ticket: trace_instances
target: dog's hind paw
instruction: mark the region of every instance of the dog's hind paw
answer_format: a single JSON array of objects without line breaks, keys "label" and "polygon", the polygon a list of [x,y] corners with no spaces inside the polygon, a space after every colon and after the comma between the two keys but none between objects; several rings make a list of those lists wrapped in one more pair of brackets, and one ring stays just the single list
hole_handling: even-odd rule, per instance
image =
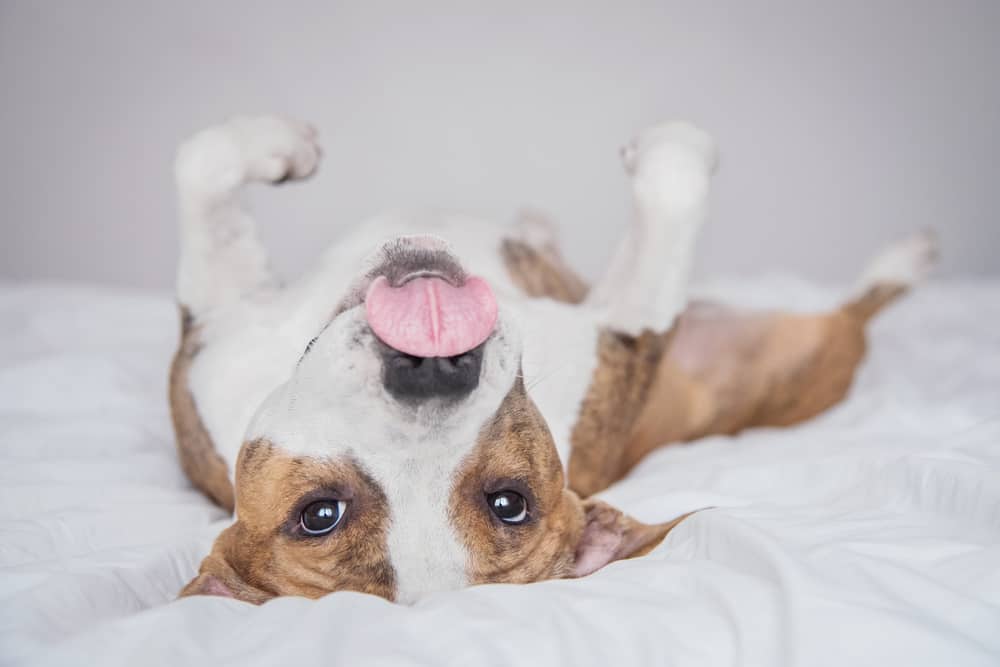
[{"label": "dog's hind paw", "polygon": [[924,280],[936,264],[939,256],[939,244],[937,236],[932,230],[925,230],[908,237],[888,247],[871,262],[859,281],[859,288],[864,289],[879,285],[891,285],[912,286]]}]

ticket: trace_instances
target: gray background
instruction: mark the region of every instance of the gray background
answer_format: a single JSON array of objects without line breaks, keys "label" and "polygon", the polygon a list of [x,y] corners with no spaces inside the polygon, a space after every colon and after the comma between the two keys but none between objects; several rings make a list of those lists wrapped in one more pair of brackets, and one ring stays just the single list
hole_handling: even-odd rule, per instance
[{"label": "gray background", "polygon": [[327,158],[310,184],[252,193],[266,239],[285,273],[298,273],[340,230],[384,208],[432,204],[507,220],[525,203],[547,210],[561,223],[568,256],[590,276],[599,273],[629,213],[616,150],[636,129],[663,118],[689,118],[713,132],[723,147],[714,214],[700,249],[699,272],[702,276],[788,270],[826,281],[848,280],[876,247],[916,227],[934,226],[944,238],[946,275],[998,274],[1000,181],[1000,1],[668,2],[642,3],[461,3],[39,2],[0,0],[0,199],[2,206],[0,277],[83,280],[160,287],[172,285],[177,243],[171,177],[173,148],[186,134],[235,112],[276,110],[304,117],[320,126]]}]

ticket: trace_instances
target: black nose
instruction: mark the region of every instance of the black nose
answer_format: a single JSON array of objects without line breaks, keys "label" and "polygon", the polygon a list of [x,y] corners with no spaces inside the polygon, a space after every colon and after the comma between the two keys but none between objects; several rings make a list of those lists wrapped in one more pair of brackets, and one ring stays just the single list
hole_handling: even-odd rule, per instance
[{"label": "black nose", "polygon": [[483,354],[484,343],[470,351],[453,357],[417,357],[383,346],[383,383],[389,393],[399,400],[418,402],[433,398],[458,399],[470,394],[478,385]]}]

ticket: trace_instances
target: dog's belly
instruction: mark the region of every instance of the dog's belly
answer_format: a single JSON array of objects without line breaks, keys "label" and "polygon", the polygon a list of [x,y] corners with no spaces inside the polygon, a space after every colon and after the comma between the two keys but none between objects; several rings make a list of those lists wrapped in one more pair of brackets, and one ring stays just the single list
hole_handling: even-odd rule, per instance
[{"label": "dog's belly", "polygon": [[487,279],[496,294],[501,309],[516,322],[522,337],[522,366],[526,388],[548,423],[564,467],[569,459],[571,433],[596,364],[597,327],[595,317],[584,307],[525,297],[510,279],[499,250],[506,228],[464,216],[429,214],[389,214],[367,222],[328,249],[315,269],[283,291],[239,303],[200,324],[199,340],[201,347],[190,366],[189,384],[203,424],[232,474],[245,432],[255,412],[270,392],[286,381],[309,342],[321,330],[356,278],[365,271],[367,257],[386,240],[403,235],[434,234],[446,239],[469,272]]}]

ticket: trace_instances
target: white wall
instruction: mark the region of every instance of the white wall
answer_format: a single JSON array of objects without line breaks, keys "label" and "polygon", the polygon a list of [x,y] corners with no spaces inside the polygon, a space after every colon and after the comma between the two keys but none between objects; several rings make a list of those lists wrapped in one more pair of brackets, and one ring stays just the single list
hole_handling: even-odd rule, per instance
[{"label": "white wall", "polygon": [[701,247],[700,273],[747,273],[784,268],[823,280],[848,279],[877,245],[917,227],[936,226],[944,237],[947,275],[1000,273],[1000,2],[877,0],[731,2],[594,3],[490,3],[490,9],[440,2],[40,2],[0,0],[0,216],[0,277],[102,280],[144,286],[172,285],[176,247],[170,166],[175,143],[193,130],[238,111],[279,110],[308,118],[320,126],[328,153],[321,171],[309,184],[253,195],[278,266],[297,273],[336,232],[383,208],[431,203],[507,220],[522,203],[547,209],[562,223],[569,256],[590,275],[599,272],[629,212],[615,150],[636,128],[664,118],[689,117],[715,133],[724,151],[714,215]]}]

